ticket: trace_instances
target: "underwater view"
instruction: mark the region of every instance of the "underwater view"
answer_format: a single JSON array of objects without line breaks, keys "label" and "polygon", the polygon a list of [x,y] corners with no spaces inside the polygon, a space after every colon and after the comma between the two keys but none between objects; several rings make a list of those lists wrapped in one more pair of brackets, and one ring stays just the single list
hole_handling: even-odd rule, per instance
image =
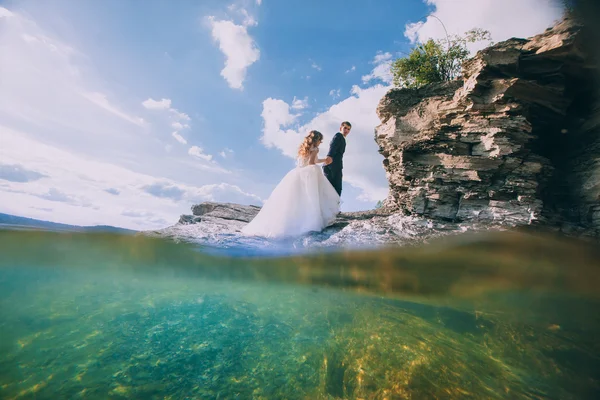
[{"label": "underwater view", "polygon": [[130,399],[442,399],[463,398],[510,399],[595,399],[600,397],[600,298],[598,289],[600,281],[597,246],[519,233],[499,233],[449,238],[420,246],[355,252],[349,251],[274,257],[212,255],[203,248],[140,235],[12,230],[0,230],[0,399]]},{"label": "underwater view", "polygon": [[310,1],[228,0],[148,1],[0,0],[0,400],[155,400],[465,400],[600,400],[600,40],[600,0],[392,0]]}]

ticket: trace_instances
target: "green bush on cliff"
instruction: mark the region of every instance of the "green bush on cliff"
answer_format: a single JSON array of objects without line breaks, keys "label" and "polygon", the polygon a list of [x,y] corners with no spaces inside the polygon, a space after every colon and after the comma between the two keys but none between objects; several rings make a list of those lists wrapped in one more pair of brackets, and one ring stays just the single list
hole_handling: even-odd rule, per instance
[{"label": "green bush on cliff", "polygon": [[406,57],[396,59],[392,64],[391,69],[395,85],[400,87],[415,88],[432,83],[452,80],[460,76],[462,63],[469,57],[469,51],[466,44],[484,40],[491,41],[490,31],[475,28],[462,35],[454,35],[443,39],[435,40],[431,39],[414,47]]}]

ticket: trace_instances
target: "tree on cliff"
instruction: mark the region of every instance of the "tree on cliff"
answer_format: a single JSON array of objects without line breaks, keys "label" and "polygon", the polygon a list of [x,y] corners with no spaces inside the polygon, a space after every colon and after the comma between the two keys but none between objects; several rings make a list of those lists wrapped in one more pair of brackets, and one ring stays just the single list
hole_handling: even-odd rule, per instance
[{"label": "tree on cliff", "polygon": [[443,39],[435,40],[431,39],[414,47],[406,57],[396,59],[392,64],[391,69],[395,86],[413,88],[436,82],[450,81],[460,76],[462,63],[468,58],[470,53],[466,44],[484,40],[491,41],[490,32],[479,28],[475,28],[462,35],[453,35]]}]

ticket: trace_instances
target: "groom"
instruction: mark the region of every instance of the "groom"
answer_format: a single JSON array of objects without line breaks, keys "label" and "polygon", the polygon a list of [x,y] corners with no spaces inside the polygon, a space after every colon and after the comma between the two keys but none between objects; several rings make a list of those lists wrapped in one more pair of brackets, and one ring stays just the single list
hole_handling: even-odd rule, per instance
[{"label": "groom", "polygon": [[340,127],[340,131],[336,133],[331,141],[325,164],[326,164],[323,168],[324,174],[340,196],[342,191],[342,175],[343,163],[342,161],[346,146],[346,139],[345,139],[350,132],[351,126],[350,122],[344,120]]}]

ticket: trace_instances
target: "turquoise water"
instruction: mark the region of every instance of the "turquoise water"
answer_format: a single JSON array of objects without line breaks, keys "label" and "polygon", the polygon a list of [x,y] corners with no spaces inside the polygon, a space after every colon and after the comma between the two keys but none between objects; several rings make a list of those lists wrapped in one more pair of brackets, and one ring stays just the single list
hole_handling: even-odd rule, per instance
[{"label": "turquoise water", "polygon": [[217,257],[197,247],[146,237],[110,234],[78,234],[5,230],[0,232],[0,399],[56,399],[60,398],[119,399],[388,399],[467,398],[600,399],[600,334],[599,255],[596,246],[513,233],[451,239],[414,248],[304,255],[285,258]]}]

